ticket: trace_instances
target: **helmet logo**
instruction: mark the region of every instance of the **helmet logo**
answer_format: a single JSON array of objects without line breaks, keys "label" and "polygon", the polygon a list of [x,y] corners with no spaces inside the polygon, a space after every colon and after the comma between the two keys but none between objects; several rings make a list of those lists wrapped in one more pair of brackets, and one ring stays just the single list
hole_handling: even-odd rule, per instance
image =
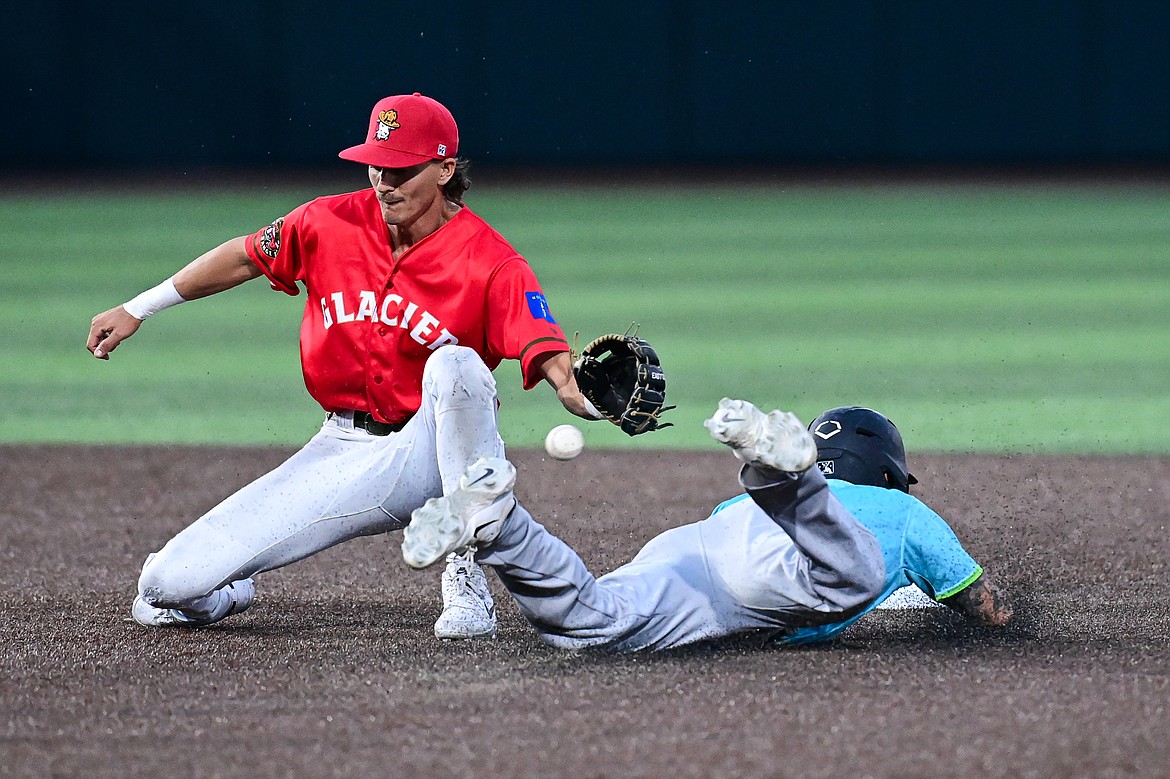
[{"label": "helmet logo", "polygon": [[377,141],[384,141],[388,139],[392,130],[399,129],[401,126],[398,121],[398,112],[393,109],[380,111],[378,125],[375,137]]},{"label": "helmet logo", "polygon": [[835,460],[818,460],[816,464],[821,473],[826,476],[832,476],[835,472]]},{"label": "helmet logo", "polygon": [[815,436],[823,440],[828,440],[842,431],[842,426],[840,422],[836,420],[824,420],[812,431]]}]

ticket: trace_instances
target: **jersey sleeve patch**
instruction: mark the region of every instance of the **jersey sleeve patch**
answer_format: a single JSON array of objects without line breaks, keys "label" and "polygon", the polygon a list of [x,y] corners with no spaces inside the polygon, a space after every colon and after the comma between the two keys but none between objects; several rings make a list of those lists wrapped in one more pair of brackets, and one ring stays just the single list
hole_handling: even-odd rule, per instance
[{"label": "jersey sleeve patch", "polygon": [[258,243],[260,252],[274,261],[279,254],[281,243],[282,228],[284,223],[284,217],[277,219],[262,231]]},{"label": "jersey sleeve patch", "polygon": [[530,313],[534,319],[544,320],[552,324],[556,324],[546,299],[542,292],[529,292],[525,293]]}]

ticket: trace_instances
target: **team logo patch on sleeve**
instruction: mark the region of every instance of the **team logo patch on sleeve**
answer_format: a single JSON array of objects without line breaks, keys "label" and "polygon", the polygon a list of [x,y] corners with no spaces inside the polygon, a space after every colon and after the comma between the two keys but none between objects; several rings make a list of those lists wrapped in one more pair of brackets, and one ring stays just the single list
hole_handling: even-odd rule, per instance
[{"label": "team logo patch on sleeve", "polygon": [[526,292],[525,294],[531,315],[536,319],[540,319],[555,324],[556,322],[552,315],[545,297],[541,292]]},{"label": "team logo patch on sleeve", "polygon": [[281,242],[281,235],[284,219],[283,217],[276,220],[262,231],[259,242],[259,247],[263,254],[271,259],[275,260],[279,254]]}]

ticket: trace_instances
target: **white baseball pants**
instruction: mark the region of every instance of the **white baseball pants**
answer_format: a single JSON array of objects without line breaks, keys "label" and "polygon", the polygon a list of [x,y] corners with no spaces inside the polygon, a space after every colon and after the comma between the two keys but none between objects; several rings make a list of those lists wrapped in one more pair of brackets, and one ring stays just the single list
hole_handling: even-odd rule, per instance
[{"label": "white baseball pants", "polygon": [[427,500],[455,489],[466,466],[483,456],[504,457],[504,445],[498,433],[496,385],[493,376],[477,353],[468,348],[448,345],[436,350],[425,366],[422,383],[422,407],[400,432],[380,437],[353,428],[352,420],[330,415],[318,433],[304,447],[276,469],[239,490],[171,539],[142,569],[138,589],[148,603],[161,608],[196,608],[215,590],[231,582],[287,565],[352,538],[401,529],[409,522],[411,512]]},{"label": "white baseball pants", "polygon": [[598,648],[614,652],[657,650],[758,629],[780,629],[836,622],[858,613],[883,591],[886,569],[878,540],[848,512],[832,494],[822,473],[814,467],[795,475],[744,467],[739,477],[750,497],[723,506],[705,520],[669,530],[649,541],[633,560],[596,580],[573,549],[539,525],[521,505],[508,518],[495,542],[476,557],[479,563],[493,567],[522,612],[547,644],[566,649]]}]

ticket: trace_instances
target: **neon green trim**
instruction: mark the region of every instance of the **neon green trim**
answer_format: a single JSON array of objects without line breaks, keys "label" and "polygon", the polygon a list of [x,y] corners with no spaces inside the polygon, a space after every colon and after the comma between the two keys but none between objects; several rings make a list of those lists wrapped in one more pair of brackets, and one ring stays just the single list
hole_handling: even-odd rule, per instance
[{"label": "neon green trim", "polygon": [[962,582],[943,593],[936,594],[936,599],[940,601],[952,596],[964,589],[980,577],[983,573],[983,569],[977,564],[974,572],[964,579]]}]

